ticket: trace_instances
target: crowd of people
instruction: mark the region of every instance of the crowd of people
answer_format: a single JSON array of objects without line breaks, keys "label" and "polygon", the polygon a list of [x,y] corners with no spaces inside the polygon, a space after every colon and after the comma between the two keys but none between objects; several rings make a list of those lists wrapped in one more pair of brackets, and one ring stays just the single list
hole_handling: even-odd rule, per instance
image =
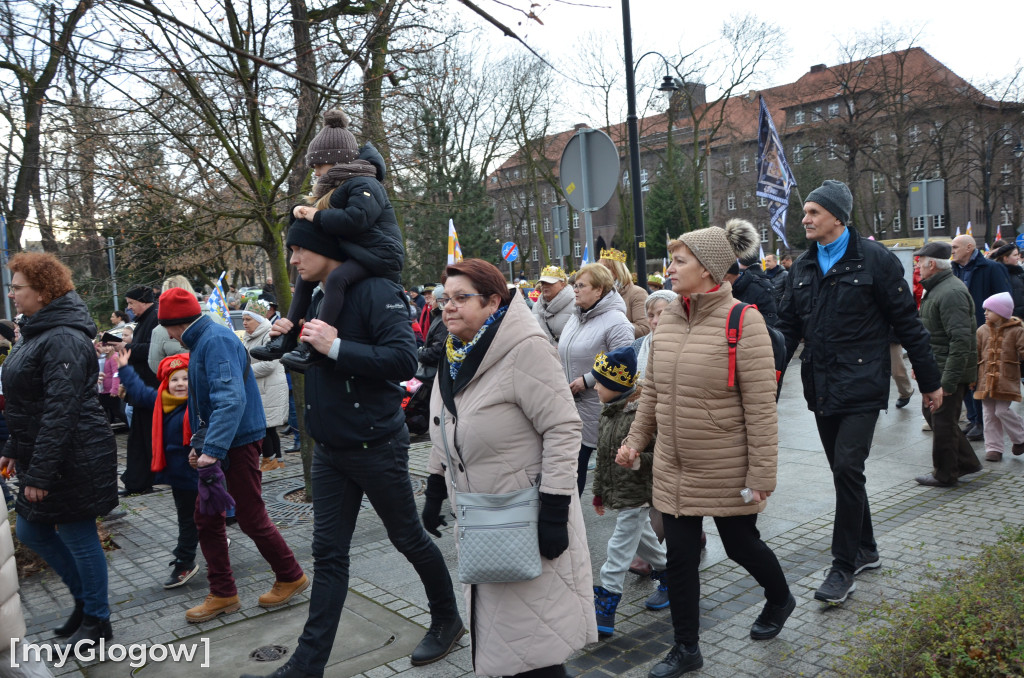
[{"label": "crowd of people", "polygon": [[[888,406],[891,367],[909,355],[927,426],[934,432],[933,472],[916,479],[921,485],[948,486],[983,467],[968,441],[982,434],[988,462],[1001,460],[1007,435],[1014,455],[1024,453],[1024,425],[1008,404],[1020,400],[1020,362],[1024,357],[1024,277],[1015,245],[1002,244],[986,259],[967,235],[916,251],[921,311],[896,255],[849,227],[853,198],[844,183],[828,180],[807,195],[802,222],[811,247],[797,258],[758,260],[759,237],[742,219],[686,233],[670,242],[667,275],[647,278],[652,294],[634,280],[624,253],[610,248],[570,277],[556,265],[542,269],[537,298],[531,301],[492,264],[474,258],[446,266],[439,284],[406,294],[400,283],[404,254],[384,182],[384,161],[370,144],[359,145],[341,111],[330,111],[306,159],[318,180],[310,204],[295,206],[285,241],[298,277],[292,305],[282,318],[272,297],[247,302],[239,332],[206,310],[186,277],[170,276],[159,291],[137,285],[125,295],[130,314],[114,312],[109,332],[99,335],[66,267],[50,254],[22,253],[10,260],[12,298],[22,320],[1,335],[13,341],[0,377],[8,432],[0,469],[18,478],[16,535],[50,564],[70,593],[75,609],[56,633],[72,643],[112,639],[106,565],[94,522],[119,504],[114,426],[129,427],[121,495],[151,492],[155,483],[171,486],[179,529],[165,588],[182,587],[198,573],[203,552],[210,594],[184,614],[189,622],[204,622],[241,609],[224,528],[233,517],[274,573],[258,605],[280,607],[311,586],[308,616],[294,651],[272,678],[321,678],[328,660],[348,591],[350,547],[364,496],[422,582],[430,612],[430,627],[410,658],[414,666],[441,660],[468,632],[477,675],[561,677],[571,653],[612,634],[627,571],[652,579],[648,609],[670,611],[673,647],[650,671],[651,678],[670,678],[701,668],[699,560],[706,540],[702,518],[713,517],[726,552],[764,588],[764,606],[748,632],[755,642],[779,636],[797,603],[782,567],[756,526],[776,487],[778,444],[776,330],[785,340],[786,363],[800,350],[800,379],[833,476],[836,498],[830,567],[814,599],[840,605],[855,588],[858,573],[881,566],[864,480],[878,412]],[[530,490],[535,539],[526,551],[540,562],[532,576],[481,581],[460,576],[466,620],[460,612],[449,567],[434,541],[451,516],[463,537],[465,514],[444,509],[462,495],[499,497]],[[284,466],[279,430],[291,420],[287,369],[305,373],[305,431],[312,443],[314,578],[308,578],[263,505],[261,475]],[[599,517],[615,511],[615,524],[596,577],[583,517],[589,466],[594,469],[590,507]],[[423,509],[418,514],[407,471],[411,428],[429,433],[432,443]],[[741,304],[737,332],[726,332],[737,304]],[[913,390],[907,381],[896,406],[906,406]]]}]

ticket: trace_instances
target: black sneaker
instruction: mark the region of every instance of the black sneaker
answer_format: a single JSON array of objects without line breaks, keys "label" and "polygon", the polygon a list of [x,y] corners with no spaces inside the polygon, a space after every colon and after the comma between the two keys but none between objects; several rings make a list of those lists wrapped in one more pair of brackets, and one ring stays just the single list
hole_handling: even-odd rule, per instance
[{"label": "black sneaker", "polygon": [[774,638],[779,635],[786,621],[796,607],[796,601],[791,593],[786,603],[780,607],[767,602],[752,626],[750,632],[750,637],[754,640],[766,640]]},{"label": "black sneaker", "polygon": [[835,605],[840,604],[846,600],[849,594],[855,590],[856,586],[853,574],[833,567],[828,572],[825,581],[814,594],[814,599]]},{"label": "black sneaker", "polygon": [[685,673],[700,669],[703,665],[703,659],[698,646],[693,652],[688,652],[682,645],[676,644],[670,650],[666,657],[652,668],[648,674],[648,678],[677,678]]},{"label": "black sneaker", "polygon": [[873,569],[877,569],[881,567],[881,563],[879,555],[877,551],[869,551],[861,547],[856,555],[853,574],[857,575],[866,570]]},{"label": "black sneaker", "polygon": [[901,409],[905,407],[910,403],[911,397],[913,394],[913,390],[910,396],[904,397],[899,397],[896,401],[895,406],[897,409]]},{"label": "black sneaker", "polygon": [[163,584],[163,588],[168,589],[179,587],[187,583],[198,571],[200,567],[196,564],[180,564],[176,561],[172,561],[172,570],[170,576]]}]

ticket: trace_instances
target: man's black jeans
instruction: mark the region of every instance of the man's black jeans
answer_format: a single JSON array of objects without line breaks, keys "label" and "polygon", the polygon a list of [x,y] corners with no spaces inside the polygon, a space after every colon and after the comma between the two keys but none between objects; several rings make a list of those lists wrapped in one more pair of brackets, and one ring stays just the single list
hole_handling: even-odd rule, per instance
[{"label": "man's black jeans", "polygon": [[412,564],[424,585],[432,619],[450,619],[458,613],[451,579],[441,552],[426,533],[420,521],[415,504],[408,471],[409,433],[404,427],[387,441],[368,448],[359,447],[335,448],[316,443],[312,464],[314,523],[312,550],[315,568],[307,620],[290,664],[302,672],[313,675],[322,675],[332,649],[349,585],[350,545],[364,492],[383,523],[392,543]]},{"label": "man's black jeans", "polygon": [[863,413],[827,416],[815,415],[818,431],[832,472],[836,496],[836,505],[832,544],[833,566],[852,574],[857,553],[861,547],[874,552],[877,548],[874,535],[865,483],[865,464],[869,453],[878,416],[878,411]]}]

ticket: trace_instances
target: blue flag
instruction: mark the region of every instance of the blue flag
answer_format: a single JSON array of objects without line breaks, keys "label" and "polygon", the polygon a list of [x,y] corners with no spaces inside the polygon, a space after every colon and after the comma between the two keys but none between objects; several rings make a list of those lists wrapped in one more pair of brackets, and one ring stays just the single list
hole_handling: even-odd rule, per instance
[{"label": "blue flag", "polygon": [[785,222],[791,188],[796,186],[796,181],[786,160],[783,147],[763,97],[759,97],[760,108],[759,121],[759,147],[757,164],[758,174],[756,195],[769,201],[769,209],[770,223],[773,230],[782,240],[785,246],[789,247],[785,232]]},{"label": "blue flag", "polygon": [[229,328],[230,326],[230,313],[227,306],[222,286],[222,282],[226,274],[225,270],[220,276],[209,297],[208,302],[209,309],[218,315]]}]

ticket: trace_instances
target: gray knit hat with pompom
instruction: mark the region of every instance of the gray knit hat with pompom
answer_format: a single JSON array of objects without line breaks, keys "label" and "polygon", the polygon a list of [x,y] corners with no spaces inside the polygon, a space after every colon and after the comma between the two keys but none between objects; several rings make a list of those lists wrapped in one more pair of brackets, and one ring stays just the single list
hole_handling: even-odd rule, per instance
[{"label": "gray knit hat with pompom", "polygon": [[716,284],[720,284],[729,268],[738,259],[746,258],[757,254],[760,241],[756,230],[750,222],[740,219],[732,219],[726,223],[725,228],[714,226],[685,233],[677,237],[677,242],[684,243],[701,264],[710,274]]},{"label": "gray knit hat with pompom", "polygon": [[306,160],[309,167],[325,164],[350,163],[359,156],[359,146],[354,136],[349,130],[349,117],[339,109],[331,109],[324,113],[324,127],[308,145]]}]

